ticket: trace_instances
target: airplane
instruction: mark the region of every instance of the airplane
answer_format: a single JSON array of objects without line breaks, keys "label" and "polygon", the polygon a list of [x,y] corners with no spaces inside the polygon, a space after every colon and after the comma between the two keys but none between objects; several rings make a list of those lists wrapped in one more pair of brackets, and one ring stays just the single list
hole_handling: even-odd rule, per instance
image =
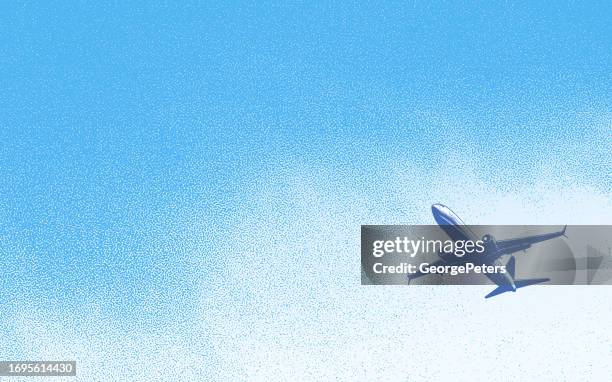
[{"label": "airplane", "polygon": [[[567,225],[561,231],[507,240],[497,240],[490,234],[483,235],[482,239],[485,249],[484,253],[469,255],[460,258],[451,253],[439,253],[440,259],[432,264],[436,266],[449,264],[458,265],[476,261],[481,264],[497,266],[503,265],[500,258],[505,255],[510,255],[519,251],[525,251],[534,244],[562,236],[568,237],[565,234]],[[431,207],[434,218],[438,224],[453,241],[470,240],[475,241],[480,240],[459,217],[446,206],[441,204],[435,204]],[[516,292],[517,289],[550,281],[550,278],[528,279],[515,279],[515,259],[512,255],[506,264],[506,273],[486,273],[487,277],[496,284],[497,288],[484,297],[489,298],[507,292]],[[417,272],[408,276],[409,282],[413,279],[424,275],[424,273]]]}]

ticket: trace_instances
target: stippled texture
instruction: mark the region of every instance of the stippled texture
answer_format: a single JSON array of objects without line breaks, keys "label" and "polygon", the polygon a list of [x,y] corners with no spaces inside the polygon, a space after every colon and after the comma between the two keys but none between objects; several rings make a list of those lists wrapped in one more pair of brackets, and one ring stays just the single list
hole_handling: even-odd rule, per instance
[{"label": "stippled texture", "polygon": [[487,302],[481,297],[488,288],[368,287],[360,286],[359,231],[360,224],[433,224],[428,207],[437,201],[449,205],[470,224],[611,224],[611,38],[608,5],[551,6],[494,4],[469,6],[406,5],[400,8],[370,2],[366,5],[185,6],[134,5],[2,6],[2,75],[0,90],[0,253],[2,261],[0,354],[3,359],[77,359],[79,380],[400,380],[601,380],[609,377],[612,291],[607,288],[534,287]]}]

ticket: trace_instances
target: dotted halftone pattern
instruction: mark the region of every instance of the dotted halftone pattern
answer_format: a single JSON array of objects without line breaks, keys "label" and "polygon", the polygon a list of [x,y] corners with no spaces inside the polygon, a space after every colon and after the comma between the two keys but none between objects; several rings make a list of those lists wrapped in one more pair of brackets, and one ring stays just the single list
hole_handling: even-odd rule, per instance
[{"label": "dotted halftone pattern", "polygon": [[[430,204],[443,201],[470,224],[609,224],[612,208],[610,185],[599,170],[580,160],[585,146],[569,144],[561,150],[546,148],[533,152],[530,147],[513,151],[514,160],[530,162],[530,170],[519,174],[503,167],[508,158],[492,157],[500,146],[483,149],[470,131],[432,132],[411,143],[399,131],[396,142],[371,144],[376,136],[341,140],[342,133],[331,134],[338,145],[312,146],[312,142],[295,142],[293,151],[271,151],[259,168],[232,179],[235,193],[219,196],[197,209],[191,189],[176,195],[168,209],[148,216],[131,235],[145,238],[148,245],[124,251],[147,259],[125,277],[143,281],[137,297],[119,293],[121,278],[112,286],[98,285],[105,293],[73,306],[64,306],[58,301],[26,301],[8,306],[3,321],[6,331],[2,354],[15,359],[77,359],[79,380],[366,380],[477,380],[500,374],[510,379],[605,379],[610,367],[610,305],[612,290],[605,287],[532,287],[488,301],[483,298],[490,287],[368,287],[360,285],[360,224],[431,224]],[[609,159],[610,130],[593,130],[586,144],[603,161]],[[445,148],[444,155],[432,160],[417,152],[427,140]],[[121,264],[111,263],[109,272],[121,272]],[[21,248],[18,241],[8,242],[16,252]],[[120,248],[126,244],[118,240],[109,244]],[[584,171],[562,172],[568,167]],[[250,145],[247,139],[239,147]]]}]

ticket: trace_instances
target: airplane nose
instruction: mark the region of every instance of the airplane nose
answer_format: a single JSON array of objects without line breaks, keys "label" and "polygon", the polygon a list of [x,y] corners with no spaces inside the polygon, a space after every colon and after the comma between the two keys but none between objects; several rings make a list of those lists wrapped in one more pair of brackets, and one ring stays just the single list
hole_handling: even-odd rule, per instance
[{"label": "airplane nose", "polygon": [[435,217],[441,216],[443,214],[443,210],[444,206],[440,204],[437,203],[432,205],[431,209],[434,216]]},{"label": "airplane nose", "polygon": [[437,203],[432,205],[431,210],[432,210],[432,214],[436,222],[440,225],[447,225],[448,223],[446,218],[446,214],[444,210],[444,206],[440,204]]}]

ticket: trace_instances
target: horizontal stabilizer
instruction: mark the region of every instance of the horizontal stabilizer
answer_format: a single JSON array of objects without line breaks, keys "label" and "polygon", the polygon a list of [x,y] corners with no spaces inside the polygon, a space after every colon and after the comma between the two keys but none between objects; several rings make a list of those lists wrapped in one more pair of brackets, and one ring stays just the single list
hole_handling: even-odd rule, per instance
[{"label": "horizontal stabilizer", "polygon": [[548,278],[542,278],[540,279],[533,279],[515,280],[516,289],[532,285],[547,282],[551,280]]},{"label": "horizontal stabilizer", "polygon": [[485,298],[489,298],[500,294],[506,292],[513,291],[513,289],[509,287],[505,286],[500,286],[485,296]]},{"label": "horizontal stabilizer", "polygon": [[[532,285],[547,282],[551,280],[548,278],[543,278],[539,279],[532,279],[516,280],[514,281],[516,289],[521,288]],[[505,286],[500,286],[484,297],[489,298],[506,292],[515,291],[512,287],[504,285]]]}]

